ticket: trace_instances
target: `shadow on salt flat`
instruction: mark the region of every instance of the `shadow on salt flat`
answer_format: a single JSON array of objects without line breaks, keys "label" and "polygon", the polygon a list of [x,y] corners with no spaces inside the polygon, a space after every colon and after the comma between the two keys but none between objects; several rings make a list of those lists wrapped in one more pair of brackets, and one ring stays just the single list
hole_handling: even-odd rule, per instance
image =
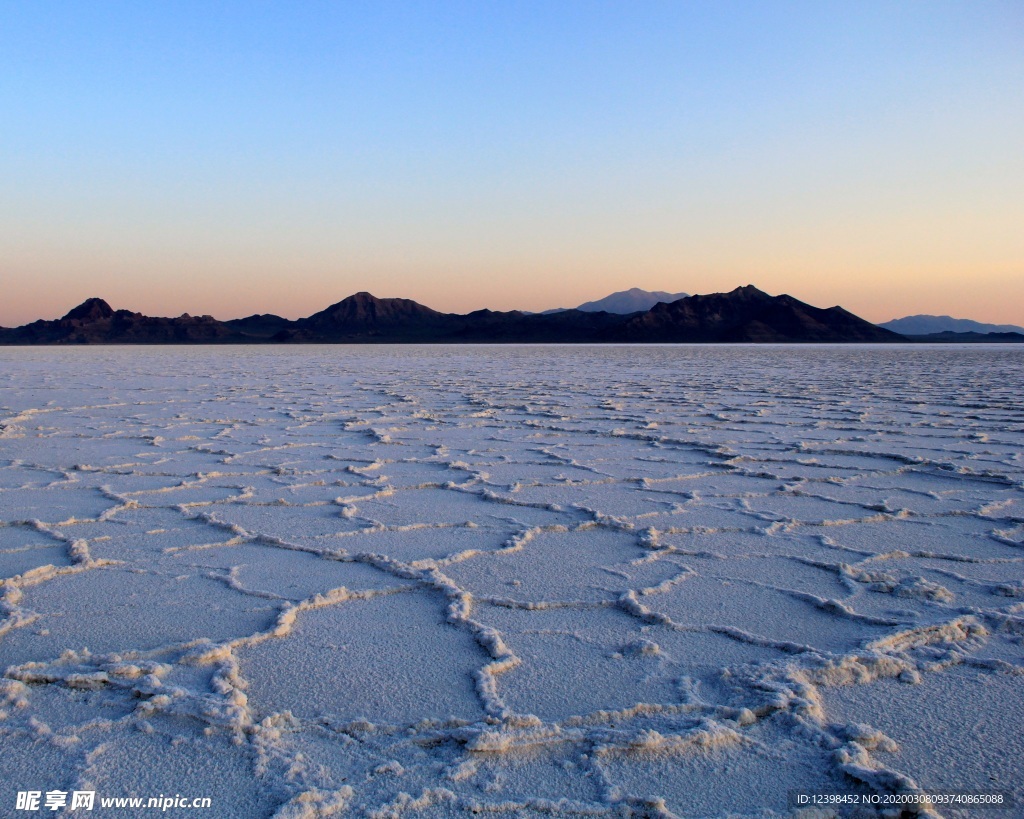
[{"label": "shadow on salt flat", "polygon": [[483,717],[472,674],[490,660],[468,633],[451,627],[445,620],[445,606],[434,597],[420,592],[404,592],[303,612],[289,635],[239,650],[243,677],[249,681],[249,703],[259,717],[287,710],[304,720],[327,716],[343,721],[366,719],[373,723],[400,724],[452,717],[474,720]]}]

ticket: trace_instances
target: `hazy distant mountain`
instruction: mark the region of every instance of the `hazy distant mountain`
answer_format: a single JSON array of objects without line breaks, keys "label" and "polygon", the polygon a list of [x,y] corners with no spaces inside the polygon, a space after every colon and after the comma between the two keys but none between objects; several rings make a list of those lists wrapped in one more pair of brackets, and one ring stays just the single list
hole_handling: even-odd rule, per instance
[{"label": "hazy distant mountain", "polygon": [[906,335],[921,335],[943,333],[1019,333],[1024,334],[1024,327],[1012,325],[1000,325],[983,323],[967,319],[958,319],[947,316],[921,315],[915,315],[892,320],[878,325],[886,329]]},{"label": "hazy distant mountain", "polygon": [[650,309],[659,302],[671,302],[686,297],[687,293],[678,293],[674,294],[663,291],[646,291],[639,288],[632,289],[617,292],[598,300],[586,302],[575,308],[555,308],[543,311],[540,315],[547,315],[564,312],[573,309],[584,312],[607,312],[620,315],[646,311]]},{"label": "hazy distant mountain", "polygon": [[904,337],[869,323],[839,307],[819,309],[787,295],[771,296],[750,285],[725,293],[685,297],[669,302],[659,302],[647,311],[622,314],[605,311],[570,310],[549,314],[480,310],[464,315],[438,312],[413,301],[399,298],[380,299],[362,291],[306,318],[292,321],[268,313],[225,322],[206,316],[150,317],[124,310],[114,310],[102,299],[90,299],[56,321],[39,321],[13,329],[0,329],[0,343],[22,344],[315,343],[582,343],[635,342],[871,342],[904,341]]},{"label": "hazy distant mountain", "polygon": [[688,293],[670,293],[663,291],[647,291],[637,288],[617,292],[598,300],[592,301],[580,305],[575,309],[586,312],[594,312],[603,311],[619,314],[626,314],[650,310],[654,306],[659,303],[669,303],[688,296]]},{"label": "hazy distant mountain", "polygon": [[1024,334],[1016,332],[994,332],[988,333],[966,332],[956,332],[947,331],[938,333],[906,335],[906,339],[914,342],[937,343],[1024,343]]}]

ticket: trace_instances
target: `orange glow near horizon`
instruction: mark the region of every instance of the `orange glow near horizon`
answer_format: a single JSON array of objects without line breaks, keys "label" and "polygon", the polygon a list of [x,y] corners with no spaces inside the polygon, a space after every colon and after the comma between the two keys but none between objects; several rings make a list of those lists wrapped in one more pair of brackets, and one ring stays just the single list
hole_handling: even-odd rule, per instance
[{"label": "orange glow near horizon", "polygon": [[839,305],[875,323],[921,312],[1024,326],[1024,113],[1019,96],[1024,65],[1022,4],[745,4],[742,11],[721,3],[527,2],[520,4],[301,4],[257,9],[233,2],[183,13],[150,3],[104,11],[85,6],[11,12],[0,29],[0,281],[0,326],[58,317],[90,296],[147,315],[209,314],[224,319],[269,312],[298,319],[364,289],[380,297],[404,297],[447,312],[571,307],[631,287],[689,293],[722,292],[747,284],[823,307]]},{"label": "orange glow near horizon", "polygon": [[556,307],[571,307],[630,287],[696,294],[725,292],[750,283],[774,295],[785,293],[818,307],[840,306],[874,323],[915,314],[948,315],[991,323],[1024,325],[1024,276],[1010,273],[982,278],[956,273],[914,276],[883,270],[872,275],[810,274],[762,269],[759,275],[709,269],[702,273],[662,273],[648,268],[630,278],[615,271],[548,273],[539,268],[517,276],[516,270],[425,276],[378,273],[366,275],[239,275],[201,271],[156,282],[113,276],[49,276],[60,285],[43,291],[31,286],[32,279],[14,280],[6,289],[0,326],[14,326],[38,319],[56,319],[87,298],[98,296],[116,308],[152,315],[208,314],[223,320],[259,313],[274,313],[292,319],[308,316],[356,292],[367,291],[381,298],[409,298],[439,311],[461,313],[479,309],[539,311]]}]

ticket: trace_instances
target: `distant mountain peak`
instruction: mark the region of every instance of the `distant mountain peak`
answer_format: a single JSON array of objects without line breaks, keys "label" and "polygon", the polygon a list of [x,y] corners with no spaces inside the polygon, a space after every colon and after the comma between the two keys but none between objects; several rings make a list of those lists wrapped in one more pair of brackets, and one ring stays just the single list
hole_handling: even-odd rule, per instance
[{"label": "distant mountain peak", "polygon": [[94,297],[88,299],[67,313],[61,320],[92,320],[108,318],[114,315],[114,311],[106,301],[100,298]]},{"label": "distant mountain peak", "polygon": [[426,314],[437,314],[434,310],[409,299],[399,298],[379,298],[366,291],[360,291],[343,299],[311,317],[327,315],[335,316],[350,315],[372,315],[376,316],[389,315],[405,315],[413,313]]},{"label": "distant mountain peak", "polygon": [[772,298],[770,295],[751,284],[738,287],[726,295],[751,299],[763,300]]},{"label": "distant mountain peak", "polygon": [[360,291],[323,310],[295,323],[294,328],[301,338],[312,338],[336,341],[356,337],[378,337],[390,334],[407,340],[428,336],[446,316],[413,300],[401,298],[379,298],[366,291]]},{"label": "distant mountain peak", "polygon": [[585,312],[597,312],[602,311],[611,313],[624,314],[649,310],[658,303],[668,303],[689,296],[685,293],[671,293],[663,291],[648,291],[635,287],[627,290],[615,292],[601,299],[580,304],[576,309]]}]

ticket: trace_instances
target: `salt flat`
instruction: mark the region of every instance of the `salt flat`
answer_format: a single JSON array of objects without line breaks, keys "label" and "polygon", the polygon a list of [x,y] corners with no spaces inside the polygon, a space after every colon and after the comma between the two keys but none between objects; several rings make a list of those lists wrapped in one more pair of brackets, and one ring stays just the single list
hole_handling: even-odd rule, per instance
[{"label": "salt flat", "polygon": [[[514,347],[0,348],[0,779],[0,815],[13,815],[16,790],[94,790],[102,796],[209,795],[221,817],[532,815],[788,816],[794,788],[862,795],[995,788],[1024,800],[1024,351],[1017,346],[915,347]],[[942,807],[934,815],[976,815]],[[1021,815],[1022,807],[983,815]]]}]

